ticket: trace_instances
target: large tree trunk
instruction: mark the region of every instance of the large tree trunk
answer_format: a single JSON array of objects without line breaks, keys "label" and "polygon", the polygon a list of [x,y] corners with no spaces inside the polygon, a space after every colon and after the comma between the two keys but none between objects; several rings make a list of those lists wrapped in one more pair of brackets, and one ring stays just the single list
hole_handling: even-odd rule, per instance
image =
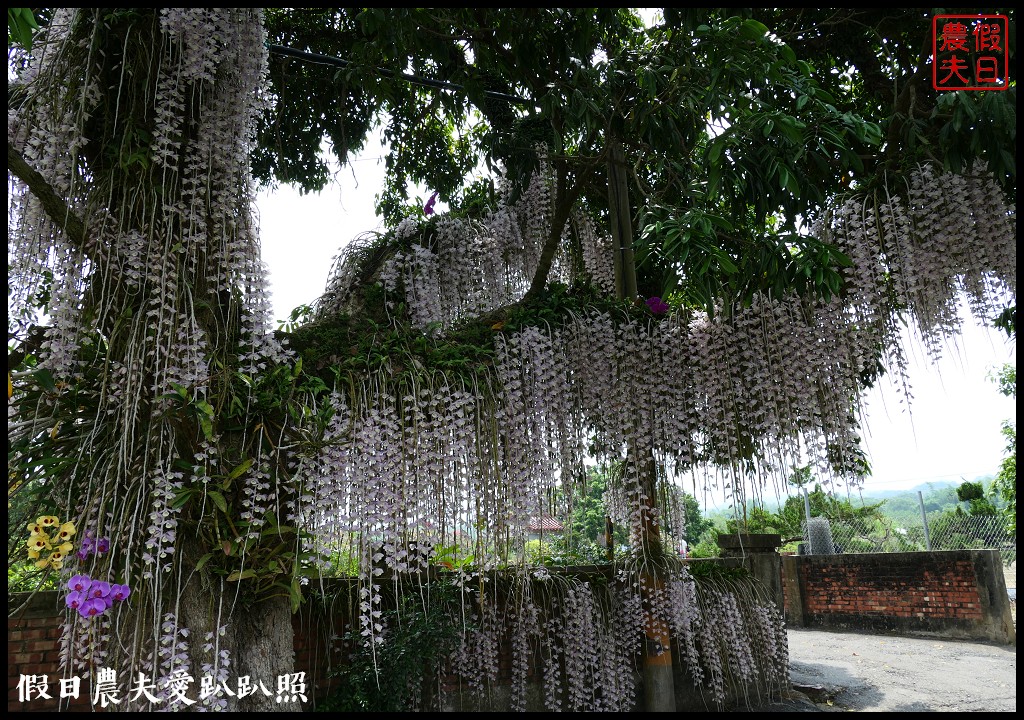
[{"label": "large tree trunk", "polygon": [[[248,677],[255,692],[243,698],[224,693],[217,696],[227,702],[223,709],[234,712],[301,711],[303,698],[292,694],[291,689],[304,690],[305,700],[310,698],[309,689],[302,686],[294,675],[294,638],[290,600],[282,595],[259,599],[251,598],[246,588],[212,573],[204,567],[190,576],[179,595],[179,622],[190,630],[190,673],[198,685],[202,676],[227,675],[227,688],[237,691],[241,679]],[[200,557],[203,551],[193,538],[187,538],[182,562],[194,567],[190,560]],[[216,640],[211,647],[205,647],[204,640],[209,632]],[[224,631],[223,635],[218,634],[218,623]]]},{"label": "large tree trunk", "polygon": [[[60,423],[45,435],[59,442],[59,428],[74,429],[59,446],[46,448],[46,456],[74,459],[66,473],[46,479],[53,498],[65,497],[78,525],[108,539],[110,551],[79,565],[97,581],[131,584],[131,597],[112,625],[106,650],[115,666],[129,671],[133,688],[141,671],[161,697],[156,708],[197,709],[214,703],[238,710],[301,710],[295,682],[290,597],[254,591],[255,580],[227,582],[225,566],[199,559],[259,527],[271,507],[279,513],[290,485],[266,428],[266,408],[233,383],[243,376],[249,388],[268,367],[287,361],[270,336],[248,161],[266,66],[260,11],[246,8],[60,8],[33,50],[34,67],[23,75],[17,101],[9,107],[9,167],[29,192],[16,188],[11,253],[18,258],[58,258],[62,264],[48,272],[54,298],[39,362],[58,380],[47,399]],[[205,677],[215,681],[222,691],[197,704]],[[81,631],[102,641],[101,622],[91,617]],[[240,680],[247,677],[255,692],[239,697]],[[72,658],[99,664],[98,658],[75,649]],[[258,558],[263,537],[246,549]],[[291,562],[282,559],[279,573],[288,578]]]}]

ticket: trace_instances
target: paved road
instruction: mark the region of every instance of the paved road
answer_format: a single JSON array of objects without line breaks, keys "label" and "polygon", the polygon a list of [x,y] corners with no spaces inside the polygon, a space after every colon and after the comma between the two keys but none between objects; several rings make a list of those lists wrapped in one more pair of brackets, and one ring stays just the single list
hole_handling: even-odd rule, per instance
[{"label": "paved road", "polygon": [[776,706],[758,709],[773,711],[876,711],[899,712],[937,711],[1016,711],[1016,647],[983,643],[797,629],[789,629],[791,680],[798,692],[791,698]]}]

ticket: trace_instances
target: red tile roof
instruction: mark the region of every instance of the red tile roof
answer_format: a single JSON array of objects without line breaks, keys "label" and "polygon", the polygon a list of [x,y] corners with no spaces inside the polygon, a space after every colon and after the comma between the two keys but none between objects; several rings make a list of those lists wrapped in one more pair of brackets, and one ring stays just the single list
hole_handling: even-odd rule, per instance
[{"label": "red tile roof", "polygon": [[528,522],[526,527],[529,532],[560,532],[564,530],[564,526],[557,520],[550,516],[544,516],[540,517],[531,517]]}]

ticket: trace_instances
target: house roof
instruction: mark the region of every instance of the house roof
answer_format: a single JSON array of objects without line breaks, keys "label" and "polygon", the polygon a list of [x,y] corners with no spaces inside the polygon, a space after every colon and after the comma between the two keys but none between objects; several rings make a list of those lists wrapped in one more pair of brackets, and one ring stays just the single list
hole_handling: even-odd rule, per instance
[{"label": "house roof", "polygon": [[564,530],[564,526],[556,519],[550,516],[543,516],[539,517],[531,517],[528,521],[526,527],[529,532],[560,532]]}]

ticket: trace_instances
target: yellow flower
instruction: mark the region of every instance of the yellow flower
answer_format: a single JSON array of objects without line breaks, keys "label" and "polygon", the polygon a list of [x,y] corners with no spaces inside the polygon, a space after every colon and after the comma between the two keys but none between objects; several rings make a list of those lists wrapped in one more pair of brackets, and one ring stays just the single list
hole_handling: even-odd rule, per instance
[{"label": "yellow flower", "polygon": [[76,529],[73,522],[69,521],[60,526],[58,537],[62,540],[67,540],[76,534]]},{"label": "yellow flower", "polygon": [[53,569],[58,570],[62,568],[62,558],[55,558],[51,556],[50,560],[50,564]]},{"label": "yellow flower", "polygon": [[47,550],[51,550],[52,546],[49,541],[49,538],[44,534],[42,535],[36,535],[31,537],[28,542],[29,548],[38,551]]},{"label": "yellow flower", "polygon": [[30,534],[35,535],[43,533],[44,529],[42,525],[37,522],[35,523],[29,523],[27,527],[30,532]]},{"label": "yellow flower", "polygon": [[54,568],[59,569],[64,558],[65,558],[65,554],[59,550],[52,552],[49,557],[49,561]]},{"label": "yellow flower", "polygon": [[57,547],[56,551],[62,553],[66,553],[70,552],[73,548],[73,543],[69,542],[65,542]]},{"label": "yellow flower", "polygon": [[48,567],[50,563],[50,559],[41,559],[35,563],[35,567],[42,569]]},{"label": "yellow flower", "polygon": [[39,558],[40,551],[34,548],[30,547],[28,551],[28,558],[34,560]]},{"label": "yellow flower", "polygon": [[49,527],[56,526],[60,524],[60,519],[56,516],[41,516],[37,519],[37,523],[45,527]]}]

